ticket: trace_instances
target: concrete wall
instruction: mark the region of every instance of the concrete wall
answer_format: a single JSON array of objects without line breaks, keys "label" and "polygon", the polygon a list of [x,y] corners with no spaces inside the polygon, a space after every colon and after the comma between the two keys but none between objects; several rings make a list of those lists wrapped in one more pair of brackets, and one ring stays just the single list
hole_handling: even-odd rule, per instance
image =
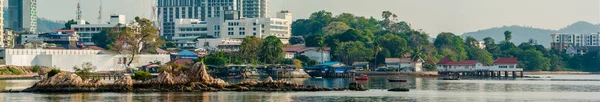
[{"label": "concrete wall", "polygon": [[[116,55],[102,54],[100,55],[6,55],[6,65],[25,66],[32,66],[36,65],[38,66],[55,67],[62,70],[67,71],[73,71],[73,67],[77,66],[80,67],[84,63],[89,62],[96,66],[96,71],[106,71],[121,70],[125,70],[124,64],[118,64],[119,59],[125,58],[130,59],[130,57],[122,55]],[[151,62],[157,61],[161,61],[161,64],[164,64],[170,61],[170,55],[141,55],[137,56],[131,66],[137,67],[145,65]]]}]

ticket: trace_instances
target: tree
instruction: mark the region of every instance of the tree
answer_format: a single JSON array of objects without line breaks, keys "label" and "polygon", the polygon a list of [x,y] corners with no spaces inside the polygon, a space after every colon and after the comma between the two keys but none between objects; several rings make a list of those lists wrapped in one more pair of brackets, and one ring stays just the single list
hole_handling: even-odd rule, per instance
[{"label": "tree", "polygon": [[367,61],[372,59],[373,51],[368,48],[363,44],[365,43],[358,41],[354,41],[356,42],[345,42],[341,43],[340,47],[341,49],[337,55],[340,57],[337,57],[341,60],[338,60],[346,64],[350,65],[354,62],[361,61]]},{"label": "tree", "polygon": [[76,23],[78,22],[73,19],[72,19],[68,21],[63,25],[66,27],[61,29],[64,30],[70,30],[71,29],[71,25],[78,24]]},{"label": "tree", "polygon": [[512,38],[512,32],[507,30],[504,32],[505,40],[506,41],[510,41]]},{"label": "tree", "polygon": [[120,36],[118,32],[117,31],[121,29],[122,29],[121,25],[119,24],[114,27],[110,29],[105,29],[100,32],[101,33],[96,33],[92,35],[92,42],[93,42],[99,47],[106,49],[110,49],[109,45],[110,46],[114,46],[113,44],[118,40]]},{"label": "tree", "polygon": [[259,54],[262,48],[264,42],[262,39],[254,37],[255,36],[248,36],[244,38],[244,40],[241,45],[239,53],[239,57],[246,61],[248,63],[259,63]]},{"label": "tree", "polygon": [[470,47],[479,47],[478,43],[479,43],[474,37],[470,36],[469,36],[465,38],[465,45],[469,46]]},{"label": "tree", "polygon": [[519,64],[519,66],[525,70],[530,71],[546,71],[550,70],[550,61],[548,58],[544,57],[540,51],[532,50],[527,50],[520,53],[518,58],[520,59]]},{"label": "tree", "polygon": [[167,41],[165,44],[165,48],[176,48],[177,46],[174,42],[170,41]]},{"label": "tree", "polygon": [[[86,62],[81,65],[81,68],[76,66],[72,69],[74,69],[76,74],[82,78],[84,80],[91,79],[96,75],[91,72],[97,69],[95,68],[97,67],[93,66],[90,62]],[[95,77],[94,79],[96,79]]]},{"label": "tree", "polygon": [[302,65],[302,61],[297,59],[294,59],[293,62],[294,67],[297,69],[302,69],[303,68]]},{"label": "tree", "polygon": [[323,29],[324,34],[328,35],[339,34],[344,32],[352,28],[345,23],[341,22],[333,22],[331,23],[325,27]]},{"label": "tree", "polygon": [[264,63],[271,64],[275,64],[279,62],[279,60],[283,59],[284,55],[285,57],[285,53],[283,50],[283,45],[279,39],[280,38],[278,38],[274,36],[268,36],[264,41],[261,48],[260,53],[261,59],[262,59]]},{"label": "tree", "polygon": [[301,44],[305,44],[305,41],[303,37],[301,36],[292,36],[291,38],[290,36],[289,43],[292,45]]},{"label": "tree", "polygon": [[226,53],[221,51],[219,51],[214,54],[210,55],[204,57],[204,62],[209,65],[213,65],[224,66],[230,62],[228,62],[229,58],[228,60]]},{"label": "tree", "polygon": [[389,33],[379,37],[375,42],[380,46],[385,49],[387,49],[390,53],[392,57],[401,57],[405,54],[409,52],[407,45],[407,41],[404,39]]},{"label": "tree", "polygon": [[153,26],[153,22],[145,18],[136,17],[134,21],[129,26],[122,29],[118,29],[115,33],[119,33],[118,40],[113,43],[109,48],[118,54],[122,54],[127,55],[128,59],[132,59],[126,63],[126,66],[130,66],[133,61],[138,57],[137,55],[144,53],[148,53],[153,51],[157,48],[161,48],[159,47],[165,42],[158,38],[158,30]]}]

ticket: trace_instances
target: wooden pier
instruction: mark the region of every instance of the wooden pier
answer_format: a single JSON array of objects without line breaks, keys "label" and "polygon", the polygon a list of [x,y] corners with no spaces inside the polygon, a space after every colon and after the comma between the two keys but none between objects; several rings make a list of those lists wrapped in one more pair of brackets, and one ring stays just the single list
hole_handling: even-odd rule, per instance
[{"label": "wooden pier", "polygon": [[438,74],[442,76],[454,76],[459,78],[462,77],[466,76],[473,77],[514,77],[512,78],[522,77],[524,76],[522,70],[475,70],[471,71],[467,70],[459,71],[460,70],[456,70],[454,71],[438,71]]}]

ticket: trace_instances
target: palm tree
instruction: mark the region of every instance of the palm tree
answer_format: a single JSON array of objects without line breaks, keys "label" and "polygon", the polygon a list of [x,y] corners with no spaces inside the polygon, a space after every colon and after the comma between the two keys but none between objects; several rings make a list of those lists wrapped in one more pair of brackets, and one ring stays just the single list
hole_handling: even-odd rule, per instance
[{"label": "palm tree", "polygon": [[323,36],[319,37],[318,46],[319,44],[319,50],[321,54],[321,63],[322,63],[326,62],[324,60],[324,52],[326,48],[326,47]]}]

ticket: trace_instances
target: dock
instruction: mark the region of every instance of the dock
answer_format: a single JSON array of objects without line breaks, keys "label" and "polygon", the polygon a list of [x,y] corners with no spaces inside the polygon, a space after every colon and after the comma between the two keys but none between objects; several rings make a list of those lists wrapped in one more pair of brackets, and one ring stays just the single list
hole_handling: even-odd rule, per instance
[{"label": "dock", "polygon": [[518,68],[513,68],[511,69],[486,69],[466,70],[438,70],[438,74],[441,76],[454,76],[460,78],[462,75],[462,77],[466,76],[475,77],[514,77],[512,78],[522,77],[524,76],[523,71],[522,69]]}]

